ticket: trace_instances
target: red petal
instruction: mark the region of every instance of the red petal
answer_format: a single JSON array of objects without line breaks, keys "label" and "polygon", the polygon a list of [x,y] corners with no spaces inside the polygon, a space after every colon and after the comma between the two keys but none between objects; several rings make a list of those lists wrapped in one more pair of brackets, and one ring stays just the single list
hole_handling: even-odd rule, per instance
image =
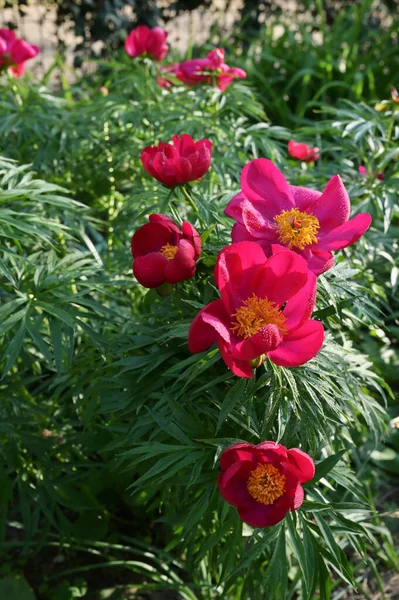
[{"label": "red petal", "polygon": [[299,482],[304,483],[313,479],[315,472],[315,467],[314,463],[312,459],[308,454],[297,448],[293,448],[288,450],[288,459],[291,464],[297,469],[299,477]]},{"label": "red petal", "polygon": [[173,236],[168,227],[160,223],[152,222],[154,223],[148,223],[139,228],[132,237],[131,248],[133,257],[143,256],[149,253],[155,252],[159,252],[162,247],[163,246],[168,243],[173,243]]},{"label": "red petal", "polygon": [[268,353],[269,358],[276,364],[280,366],[292,367],[296,367],[305,363],[315,356],[322,346],[324,339],[324,330],[321,322],[310,320],[303,325],[288,336],[284,340],[277,350],[272,351]]},{"label": "red petal", "polygon": [[372,220],[370,215],[367,213],[361,213],[356,216],[339,227],[334,229],[324,236],[320,236],[317,246],[317,250],[325,251],[338,250],[345,248],[356,242],[367,230],[371,224]]},{"label": "red petal", "polygon": [[270,463],[275,466],[279,466],[280,462],[287,459],[287,451],[286,447],[278,443],[269,441],[265,441],[257,445],[256,447],[260,453],[260,459],[259,459],[261,463]]},{"label": "red petal", "polygon": [[258,463],[257,451],[255,446],[246,442],[241,443],[237,443],[230,446],[223,451],[220,457],[220,467],[225,470],[234,463],[244,461],[248,461],[252,464],[251,469],[255,469]]},{"label": "red petal", "polygon": [[163,255],[157,252],[153,252],[144,256],[138,256],[133,263],[133,272],[139,283],[145,287],[152,288],[160,286],[165,280],[165,269],[168,261]]},{"label": "red petal", "polygon": [[165,271],[165,279],[167,282],[172,284],[184,281],[191,278],[194,274],[196,269],[195,256],[195,250],[192,244],[187,240],[182,239],[178,246],[178,250],[174,258],[168,262]]},{"label": "red petal", "polygon": [[252,498],[247,489],[247,483],[249,475],[254,466],[249,462],[237,462],[220,473],[218,477],[218,485],[219,491],[224,499],[231,505],[235,507],[241,506],[252,507],[256,501]]},{"label": "red petal", "polygon": [[217,300],[210,303],[199,312],[194,319],[190,327],[188,334],[188,346],[190,351],[194,353],[203,351],[207,349],[221,337],[227,341],[230,339],[230,333],[228,327],[229,323],[229,319],[224,307],[222,300]]},{"label": "red petal", "polygon": [[182,227],[183,238],[188,240],[194,248],[195,252],[195,260],[197,260],[201,253],[201,239],[199,234],[195,228],[191,224],[187,222],[183,222]]},{"label": "red petal", "polygon": [[285,502],[279,503],[278,501],[271,505],[265,505],[259,502],[257,502],[255,506],[248,507],[239,507],[238,512],[241,519],[246,523],[253,527],[260,528],[268,527],[274,525],[284,519],[285,516],[290,509],[289,503]]}]

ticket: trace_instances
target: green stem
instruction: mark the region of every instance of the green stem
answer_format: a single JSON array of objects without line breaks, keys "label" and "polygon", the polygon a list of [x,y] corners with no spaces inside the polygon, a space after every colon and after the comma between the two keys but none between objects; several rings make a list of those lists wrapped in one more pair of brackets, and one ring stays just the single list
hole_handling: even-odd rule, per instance
[{"label": "green stem", "polygon": [[199,215],[199,211],[198,208],[189,194],[185,186],[184,186],[180,189],[182,189],[184,195],[188,202],[195,212]]}]

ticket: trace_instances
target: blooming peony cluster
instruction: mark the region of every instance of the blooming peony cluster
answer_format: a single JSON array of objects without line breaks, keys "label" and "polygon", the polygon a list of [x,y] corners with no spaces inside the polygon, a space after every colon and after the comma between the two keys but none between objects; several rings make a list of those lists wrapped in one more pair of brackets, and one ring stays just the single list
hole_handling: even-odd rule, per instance
[{"label": "blooming peony cluster", "polygon": [[[182,62],[164,66],[160,68],[157,80],[160,87],[170,88],[178,81],[190,86],[204,83],[217,87],[223,92],[236,78],[246,78],[246,73],[243,69],[236,67],[231,67],[224,62],[224,49],[216,48],[209,52],[206,58],[191,59]],[[151,29],[145,25],[141,25],[132,30],[125,40],[125,50],[132,59],[138,56],[146,56],[156,61],[160,61],[164,59],[168,51],[168,46],[166,42],[168,33],[159,27]]]},{"label": "blooming peony cluster", "polygon": [[22,76],[25,70],[25,62],[30,59],[36,57],[40,50],[38,46],[32,45],[21,39],[17,38],[14,32],[8,29],[0,29],[0,72],[4,69],[8,69],[13,76],[18,77]]}]

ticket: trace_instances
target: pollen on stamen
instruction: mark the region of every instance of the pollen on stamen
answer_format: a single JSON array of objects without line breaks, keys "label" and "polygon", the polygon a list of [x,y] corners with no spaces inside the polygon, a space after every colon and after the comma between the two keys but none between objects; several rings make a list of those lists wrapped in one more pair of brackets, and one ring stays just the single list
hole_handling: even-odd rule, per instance
[{"label": "pollen on stamen", "polygon": [[269,463],[259,465],[251,472],[247,482],[247,488],[250,495],[256,500],[266,505],[271,505],[286,492],[286,476],[280,473],[279,469]]},{"label": "pollen on stamen", "polygon": [[259,330],[268,325],[272,324],[276,326],[282,335],[287,334],[287,329],[285,325],[286,318],[276,303],[270,301],[266,298],[259,298],[254,294],[243,302],[241,306],[232,316],[232,324],[231,331],[240,337],[246,339],[256,334]]},{"label": "pollen on stamen", "polygon": [[170,244],[165,244],[165,245],[161,247],[160,252],[168,261],[173,260],[178,250],[178,246],[177,246]]},{"label": "pollen on stamen", "polygon": [[313,243],[317,242],[317,234],[320,227],[319,221],[316,216],[310,213],[302,212],[296,208],[285,210],[275,217],[276,227],[278,231],[278,238],[281,243],[289,247],[290,249],[295,248],[302,250],[307,246]]}]

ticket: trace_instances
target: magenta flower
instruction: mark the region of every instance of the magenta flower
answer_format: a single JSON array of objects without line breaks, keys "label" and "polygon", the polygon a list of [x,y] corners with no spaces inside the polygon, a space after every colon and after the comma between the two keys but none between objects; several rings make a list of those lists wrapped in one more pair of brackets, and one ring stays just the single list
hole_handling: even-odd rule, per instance
[{"label": "magenta flower", "polygon": [[246,78],[246,72],[239,68],[231,67],[224,62],[224,49],[217,48],[208,53],[206,58],[193,59],[185,61],[175,68],[174,73],[179,80],[189,85],[195,85],[203,83],[207,83],[210,85],[216,85],[219,89],[223,91],[231,84],[235,78]]},{"label": "magenta flower", "polygon": [[159,27],[156,27],[151,29],[145,25],[140,25],[131,31],[125,40],[125,49],[128,55],[133,58],[137,56],[146,55],[157,61],[161,60],[166,56],[169,47],[166,43],[166,39],[169,33]]},{"label": "magenta flower", "polygon": [[19,77],[23,75],[25,68],[25,62],[30,59],[34,58],[38,54],[40,50],[38,46],[32,45],[21,39],[18,39],[13,31],[8,29],[0,29],[0,72],[4,69],[8,69],[15,77]]},{"label": "magenta flower", "polygon": [[239,377],[252,378],[254,368],[259,367],[267,356],[277,365],[291,367],[302,365],[316,355],[323,343],[324,331],[321,323],[310,318],[315,303],[316,291],[316,276],[307,269],[306,261],[292,251],[281,252],[267,259],[259,244],[245,241],[225,247],[219,254],[215,268],[215,282],[219,289],[221,298],[212,302],[203,308],[193,320],[188,335],[188,343],[191,353],[202,352],[217,342],[223,359],[229,369]]},{"label": "magenta flower", "polygon": [[318,275],[331,268],[334,262],[332,251],[343,249],[355,243],[371,225],[371,216],[367,213],[362,213],[349,220],[350,210],[350,199],[339,175],[332,177],[322,193],[312,189],[288,185],[284,176],[274,163],[261,157],[246,164],[241,175],[241,192],[230,201],[225,210],[225,214],[237,221],[232,230],[232,242],[238,242],[244,240],[254,241],[261,245],[267,257],[284,248],[295,251],[307,261],[309,269]]}]

